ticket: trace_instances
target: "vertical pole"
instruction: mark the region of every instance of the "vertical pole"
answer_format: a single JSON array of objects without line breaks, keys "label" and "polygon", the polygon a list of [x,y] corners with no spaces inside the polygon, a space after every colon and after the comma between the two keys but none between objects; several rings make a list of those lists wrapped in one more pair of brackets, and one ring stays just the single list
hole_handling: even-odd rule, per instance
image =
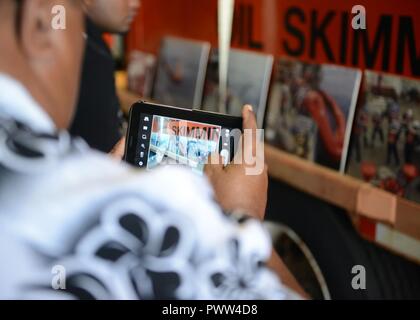
[{"label": "vertical pole", "polygon": [[232,30],[234,10],[234,0],[218,0],[218,23],[219,45],[219,112],[226,113],[226,107],[228,95],[228,75],[229,59],[230,49],[232,34]]}]

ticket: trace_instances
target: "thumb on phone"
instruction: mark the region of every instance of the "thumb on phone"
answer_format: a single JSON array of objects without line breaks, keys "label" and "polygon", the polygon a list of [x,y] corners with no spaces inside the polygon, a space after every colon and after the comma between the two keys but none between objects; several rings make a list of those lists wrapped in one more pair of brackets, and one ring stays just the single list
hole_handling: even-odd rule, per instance
[{"label": "thumb on phone", "polygon": [[237,153],[237,159],[241,161],[235,163],[244,163],[245,157],[250,156],[255,157],[256,155],[257,140],[256,138],[257,128],[257,124],[254,112],[253,111],[253,107],[250,105],[245,105],[242,110],[243,124],[243,133],[240,139],[239,145],[240,149]]},{"label": "thumb on phone", "polygon": [[256,130],[257,128],[257,124],[254,112],[253,111],[253,107],[250,105],[245,105],[243,108],[242,112],[243,122],[243,129],[246,130],[246,129],[251,130]]}]

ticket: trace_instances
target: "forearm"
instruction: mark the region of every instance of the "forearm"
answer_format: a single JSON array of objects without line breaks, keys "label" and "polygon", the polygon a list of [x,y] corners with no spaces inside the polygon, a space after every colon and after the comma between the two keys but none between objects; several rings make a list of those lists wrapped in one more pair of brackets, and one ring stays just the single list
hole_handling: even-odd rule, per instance
[{"label": "forearm", "polygon": [[278,254],[273,250],[273,253],[268,265],[278,276],[281,280],[284,285],[293,290],[300,295],[305,299],[310,299],[309,296],[299,284],[295,278],[291,273]]}]

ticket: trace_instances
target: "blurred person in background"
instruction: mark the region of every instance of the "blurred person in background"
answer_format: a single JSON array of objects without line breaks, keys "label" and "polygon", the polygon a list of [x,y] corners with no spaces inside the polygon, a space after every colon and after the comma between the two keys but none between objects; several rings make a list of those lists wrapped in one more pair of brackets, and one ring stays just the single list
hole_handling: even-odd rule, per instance
[{"label": "blurred person in background", "polygon": [[[72,139],[66,131],[72,120],[77,97],[84,45],[84,17],[81,2],[77,0],[0,0],[0,133],[0,254],[4,263],[0,264],[0,299],[257,299],[283,299],[299,297],[289,287],[301,290],[277,256],[273,254],[269,236],[258,220],[264,217],[267,195],[267,172],[258,176],[245,176],[245,165],[211,165],[206,168],[206,177],[195,175],[186,169],[169,167],[149,173],[131,169],[105,155],[92,151],[81,139]],[[63,5],[66,11],[66,30],[56,30],[51,27],[51,9],[56,5]],[[255,117],[250,107],[244,107],[244,129],[256,130]],[[234,212],[245,212],[249,218],[235,218]],[[245,152],[252,152],[256,145],[244,145]],[[175,181],[182,181],[182,187],[174,187]]]},{"label": "blurred person in background", "polygon": [[82,0],[87,15],[86,24],[86,30],[87,40],[82,73],[80,93],[76,114],[69,132],[74,136],[82,137],[92,148],[108,153],[112,148],[122,137],[122,124],[123,118],[116,90],[114,74],[115,70],[115,63],[111,51],[103,37],[104,33],[121,34],[128,32],[140,6],[140,0]]}]

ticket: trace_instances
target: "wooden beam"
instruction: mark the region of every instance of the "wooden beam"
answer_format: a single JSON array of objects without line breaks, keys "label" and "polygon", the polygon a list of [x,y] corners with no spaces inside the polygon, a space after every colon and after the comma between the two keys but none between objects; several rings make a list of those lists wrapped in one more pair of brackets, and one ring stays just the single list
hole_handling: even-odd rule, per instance
[{"label": "wooden beam", "polygon": [[398,198],[397,203],[395,224],[394,227],[401,232],[414,238],[420,239],[420,205],[416,203],[409,201],[405,199]]},{"label": "wooden beam", "polygon": [[266,160],[271,177],[282,181],[297,189],[316,197],[336,206],[346,210],[351,214],[355,214],[361,216],[390,225],[396,230],[416,239],[420,239],[420,205],[401,198],[377,188],[365,182],[356,179],[352,177],[343,175],[335,171],[304,160],[277,149],[266,144],[265,150]]},{"label": "wooden beam", "polygon": [[358,180],[341,175],[334,171],[304,160],[285,152],[281,151],[266,144],[265,149],[266,160],[268,167],[270,176],[280,180],[298,189],[339,207],[347,210],[353,212],[355,211],[360,183]]}]

